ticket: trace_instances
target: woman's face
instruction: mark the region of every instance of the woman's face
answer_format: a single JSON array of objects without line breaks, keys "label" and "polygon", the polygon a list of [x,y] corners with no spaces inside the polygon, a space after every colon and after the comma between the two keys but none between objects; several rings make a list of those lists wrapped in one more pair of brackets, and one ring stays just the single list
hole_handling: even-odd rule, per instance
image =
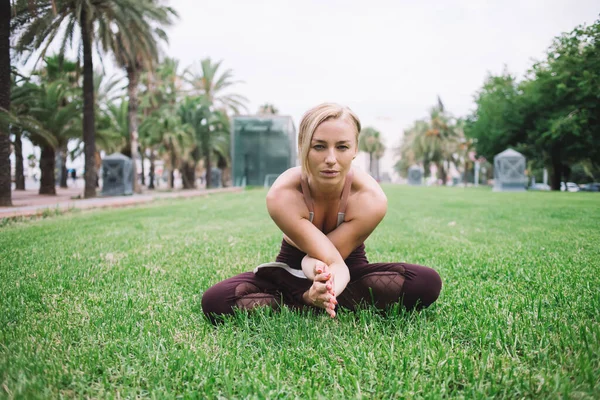
[{"label": "woman's face", "polygon": [[331,184],[336,184],[344,179],[351,166],[352,161],[357,154],[356,129],[352,123],[343,119],[331,119],[320,124],[315,131],[311,141],[311,145],[308,155],[308,162],[309,172],[313,178],[322,183]]}]

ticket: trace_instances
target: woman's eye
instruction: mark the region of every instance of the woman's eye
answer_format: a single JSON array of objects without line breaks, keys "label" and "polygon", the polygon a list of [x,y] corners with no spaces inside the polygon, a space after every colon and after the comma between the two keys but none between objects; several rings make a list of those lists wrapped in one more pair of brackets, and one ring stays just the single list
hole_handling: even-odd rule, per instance
[{"label": "woman's eye", "polygon": [[338,149],[341,150],[346,150],[350,147],[346,146],[338,146]]},{"label": "woman's eye", "polygon": [[321,150],[325,148],[323,145],[316,145],[312,147],[316,150]]}]

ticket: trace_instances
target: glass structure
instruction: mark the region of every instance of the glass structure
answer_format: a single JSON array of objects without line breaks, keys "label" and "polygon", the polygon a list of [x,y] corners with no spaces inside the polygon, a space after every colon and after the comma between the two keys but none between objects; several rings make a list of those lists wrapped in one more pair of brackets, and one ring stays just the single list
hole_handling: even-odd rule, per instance
[{"label": "glass structure", "polygon": [[133,164],[130,158],[118,153],[116,153],[106,157],[102,160],[102,175],[103,181],[102,192],[102,196],[108,196],[131,195],[133,192]]},{"label": "glass structure", "polygon": [[231,137],[232,167],[232,177],[234,186],[243,186],[247,185],[268,186],[273,183],[276,177],[287,169],[297,165],[297,155],[296,131],[291,117],[270,115],[268,116],[237,116],[233,118]]},{"label": "glass structure", "polygon": [[526,164],[526,158],[520,153],[512,149],[508,149],[503,152],[498,154],[494,158],[494,186],[493,191],[524,191],[527,184],[527,178],[525,174]]}]

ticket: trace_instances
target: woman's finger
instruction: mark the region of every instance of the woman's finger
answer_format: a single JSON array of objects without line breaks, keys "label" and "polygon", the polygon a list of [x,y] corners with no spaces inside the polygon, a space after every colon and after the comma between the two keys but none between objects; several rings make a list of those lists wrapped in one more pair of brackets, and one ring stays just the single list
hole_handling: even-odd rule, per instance
[{"label": "woman's finger", "polygon": [[318,282],[314,282],[313,285],[319,294],[325,294],[329,292],[325,283]]},{"label": "woman's finger", "polygon": [[314,271],[315,269],[315,274],[319,274],[328,272],[328,266],[324,262],[317,260],[315,264]]},{"label": "woman's finger", "polygon": [[319,274],[314,277],[314,281],[323,282],[325,282],[331,279],[331,275],[329,272],[325,272],[320,274]]}]

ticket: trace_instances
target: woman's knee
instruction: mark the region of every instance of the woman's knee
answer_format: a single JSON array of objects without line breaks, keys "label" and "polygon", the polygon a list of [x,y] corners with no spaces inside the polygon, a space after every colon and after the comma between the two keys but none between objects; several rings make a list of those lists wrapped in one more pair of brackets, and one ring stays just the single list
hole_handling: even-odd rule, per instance
[{"label": "woman's knee", "polygon": [[232,312],[231,308],[226,301],[226,294],[219,283],[206,290],[202,296],[201,303],[202,310],[205,315],[211,322],[215,323],[215,317]]},{"label": "woman's knee", "polygon": [[203,312],[210,321],[215,322],[218,317],[234,313],[235,308],[251,308],[261,304],[271,305],[273,297],[266,294],[257,296],[255,294],[262,294],[261,281],[256,280],[252,272],[241,274],[218,283],[206,290],[203,295],[201,300],[201,304]]},{"label": "woman's knee", "polygon": [[438,272],[431,268],[426,267],[427,271],[426,273],[427,277],[426,279],[428,283],[427,288],[424,294],[423,303],[425,307],[429,306],[437,300],[440,294],[442,286],[442,281],[440,276]]},{"label": "woman's knee", "polygon": [[407,308],[424,308],[429,306],[437,300],[441,291],[442,285],[442,281],[440,276],[434,269],[427,267],[417,265],[405,264],[406,271],[410,271],[407,275],[411,277],[405,281],[404,288],[404,303]]}]

